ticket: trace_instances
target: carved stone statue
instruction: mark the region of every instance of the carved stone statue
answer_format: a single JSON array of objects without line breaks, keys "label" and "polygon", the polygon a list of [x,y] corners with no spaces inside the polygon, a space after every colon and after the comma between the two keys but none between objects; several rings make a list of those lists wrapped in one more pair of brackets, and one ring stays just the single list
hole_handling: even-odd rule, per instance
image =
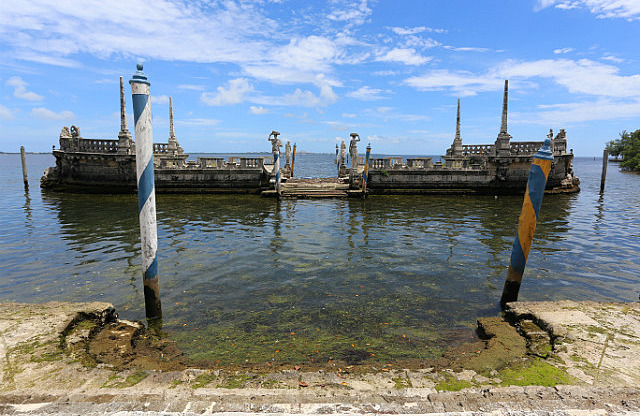
[{"label": "carved stone statue", "polygon": [[341,141],[340,150],[339,165],[342,166],[346,165],[345,164],[346,156],[346,145],[344,140]]},{"label": "carved stone statue", "polygon": [[280,153],[280,149],[282,146],[282,142],[277,138],[280,133],[276,131],[272,131],[272,132],[269,136],[268,141],[270,141],[272,145],[272,153]]},{"label": "carved stone statue", "polygon": [[357,142],[361,140],[360,139],[359,135],[356,133],[351,133],[351,138],[349,148],[349,152],[351,159],[352,164],[352,168],[357,168],[358,164],[358,155]]},{"label": "carved stone statue", "polygon": [[63,137],[68,138],[66,137],[71,137],[71,135],[68,127],[64,126],[60,134],[61,139]]},{"label": "carved stone statue", "polygon": [[81,137],[80,134],[79,128],[74,125],[72,125],[70,129],[71,136],[74,138],[78,138]]},{"label": "carved stone statue", "polygon": [[553,129],[550,129],[550,131],[548,135],[546,136],[551,140],[553,140]]},{"label": "carved stone statue", "polygon": [[289,165],[290,163],[291,152],[291,148],[290,141],[287,141],[285,147],[285,165]]}]

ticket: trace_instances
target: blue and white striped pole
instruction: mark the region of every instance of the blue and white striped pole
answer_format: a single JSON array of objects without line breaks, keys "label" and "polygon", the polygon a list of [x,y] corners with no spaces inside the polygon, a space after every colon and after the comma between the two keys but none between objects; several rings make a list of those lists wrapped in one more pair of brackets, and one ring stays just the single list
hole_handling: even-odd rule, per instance
[{"label": "blue and white striped pole", "polygon": [[518,232],[514,242],[505,284],[500,302],[501,308],[505,308],[506,303],[517,301],[518,294],[536,226],[548,177],[554,157],[550,148],[550,140],[546,139],[543,145],[533,157],[522,209],[519,219]]},{"label": "blue and white striped pole", "polygon": [[[281,144],[278,138],[279,132],[273,130],[269,136],[268,140],[272,142],[272,151],[274,159],[274,165],[273,172],[275,172],[275,188],[278,196],[280,196],[281,180],[280,162],[279,160],[280,152],[279,148]],[[270,138],[273,136],[273,139]]]},{"label": "blue and white striped pole", "polygon": [[143,63],[137,63],[137,70],[129,82],[131,86],[135,126],[136,160],[139,216],[141,240],[143,275],[143,281],[146,315],[147,319],[158,319],[162,317],[158,278],[156,209],[155,198],[153,152],[152,117],[150,97],[150,85],[143,71]]}]

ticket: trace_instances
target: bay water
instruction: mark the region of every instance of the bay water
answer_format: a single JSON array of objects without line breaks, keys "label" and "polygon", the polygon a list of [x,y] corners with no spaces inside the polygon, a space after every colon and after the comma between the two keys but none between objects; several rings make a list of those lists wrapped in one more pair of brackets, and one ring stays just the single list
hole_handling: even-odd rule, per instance
[{"label": "bay water", "polygon": [[[476,317],[496,315],[522,204],[522,196],[372,196],[367,199],[278,200],[252,195],[161,195],[157,196],[160,289],[163,306],[163,329],[189,357],[222,363],[323,362],[339,357],[350,362],[409,360],[436,357],[445,347],[472,339]],[[75,194],[40,191],[39,180],[45,168],[56,164],[52,155],[27,154],[30,190],[24,191],[19,154],[0,154],[0,302],[103,301],[112,303],[122,318],[133,320],[145,319],[136,195]],[[526,301],[561,300],[636,301],[640,288],[640,176],[609,164],[606,190],[599,194],[602,158],[575,158],[574,167],[582,182],[578,195],[545,195],[519,298]],[[336,175],[332,154],[300,154],[296,156],[296,176],[327,177]]]}]

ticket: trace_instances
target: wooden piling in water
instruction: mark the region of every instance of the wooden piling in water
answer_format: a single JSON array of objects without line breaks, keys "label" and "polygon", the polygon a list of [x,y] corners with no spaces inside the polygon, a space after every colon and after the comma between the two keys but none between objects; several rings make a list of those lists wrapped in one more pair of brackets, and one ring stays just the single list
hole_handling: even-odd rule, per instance
[{"label": "wooden piling in water", "polygon": [[150,84],[143,72],[143,66],[140,62],[133,77],[129,82],[131,86],[135,125],[136,160],[139,218],[140,226],[144,292],[146,317],[150,320],[160,320],[162,316],[159,287],[157,251],[157,228],[155,195],[153,149],[152,120],[150,96]]},{"label": "wooden piling in water", "polygon": [[533,157],[530,170],[522,209],[519,219],[517,234],[514,241],[505,283],[500,303],[502,309],[504,310],[506,303],[517,301],[520,287],[529,252],[531,247],[547,180],[554,158],[550,149],[550,140],[546,139],[543,146]]},{"label": "wooden piling in water", "polygon": [[21,159],[22,171],[25,190],[28,191],[29,186],[28,183],[28,179],[26,161],[26,155],[24,146],[20,146]]},{"label": "wooden piling in water", "polygon": [[606,148],[603,152],[603,164],[601,178],[600,192],[604,192],[606,178],[608,159],[608,151]]}]

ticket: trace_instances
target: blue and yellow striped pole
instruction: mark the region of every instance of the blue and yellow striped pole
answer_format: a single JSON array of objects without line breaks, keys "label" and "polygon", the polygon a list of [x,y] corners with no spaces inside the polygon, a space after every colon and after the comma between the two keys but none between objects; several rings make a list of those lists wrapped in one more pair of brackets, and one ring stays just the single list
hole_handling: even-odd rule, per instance
[{"label": "blue and yellow striped pole", "polygon": [[296,143],[294,142],[292,158],[291,171],[291,177],[294,177],[295,158],[296,152]]},{"label": "blue and yellow striped pole", "polygon": [[369,163],[371,148],[370,144],[367,145],[366,152],[365,163],[363,177],[363,195],[366,195],[366,190],[368,181]]},{"label": "blue and yellow striped pole", "polygon": [[153,149],[152,120],[150,97],[150,85],[143,71],[143,64],[137,63],[137,70],[129,82],[131,86],[135,125],[136,161],[139,217],[140,226],[145,306],[146,315],[147,319],[158,319],[162,317],[158,278],[156,208],[155,199]]},{"label": "blue and yellow striped pole", "polygon": [[500,302],[502,310],[508,302],[517,301],[519,289],[531,246],[542,202],[547,179],[554,159],[550,147],[550,140],[546,139],[543,145],[533,157],[522,209],[519,219],[518,232],[514,242],[505,284]]}]

